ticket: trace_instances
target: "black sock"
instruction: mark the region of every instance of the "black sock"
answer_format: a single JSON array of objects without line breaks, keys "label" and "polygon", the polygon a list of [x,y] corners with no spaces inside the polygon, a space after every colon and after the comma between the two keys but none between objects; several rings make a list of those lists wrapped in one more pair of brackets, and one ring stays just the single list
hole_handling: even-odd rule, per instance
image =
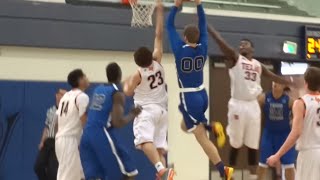
[{"label": "black sock", "polygon": [[206,125],[204,125],[206,130],[212,132],[212,126],[210,125],[204,124]]},{"label": "black sock", "polygon": [[225,168],[224,170],[225,167],[222,161],[221,161],[215,165],[220,174],[220,177],[225,177]]},{"label": "black sock", "polygon": [[237,159],[238,155],[239,149],[238,149],[231,147],[229,158],[229,162],[230,166],[235,166],[236,164]]},{"label": "black sock", "polygon": [[248,148],[248,165],[252,166],[256,166],[258,164],[257,162],[257,158],[258,150],[254,149]]}]

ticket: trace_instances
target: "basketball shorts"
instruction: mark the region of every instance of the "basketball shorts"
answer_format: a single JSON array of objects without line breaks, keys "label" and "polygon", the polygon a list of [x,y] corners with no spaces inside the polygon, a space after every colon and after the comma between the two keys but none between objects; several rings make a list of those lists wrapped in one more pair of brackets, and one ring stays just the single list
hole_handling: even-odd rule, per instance
[{"label": "basketball shorts", "polygon": [[[268,167],[267,163],[266,165],[267,158],[276,153],[281,147],[284,143],[288,136],[290,132],[270,132],[266,129],[264,129],[263,132],[261,139],[260,150],[260,159],[259,166],[266,167]],[[294,165],[296,160],[297,154],[295,148],[293,147],[283,156],[281,157],[280,161],[284,169],[289,168],[294,168]]]},{"label": "basketball shorts", "polygon": [[180,102],[179,109],[183,116],[184,121],[188,132],[192,132],[200,123],[204,124],[208,124],[208,119],[205,117],[205,113],[208,107],[208,97],[205,89],[203,89],[203,90],[195,92],[188,92],[180,93]]},{"label": "basketball shorts", "polygon": [[252,101],[246,101],[238,100],[231,98],[228,104],[228,120],[227,133],[229,137],[230,143],[233,148],[240,148],[244,145],[250,148],[255,149],[259,148],[260,135],[261,127],[261,110],[259,105],[256,100]]},{"label": "basketball shorts", "polygon": [[123,175],[128,176],[134,176],[138,174],[138,172],[126,148],[121,145],[119,140],[115,137],[112,128],[107,129],[103,127],[86,127],[83,132],[80,144],[80,155],[83,168],[86,179],[99,179],[103,180],[118,179],[122,179]]},{"label": "basketball shorts", "polygon": [[57,176],[57,180],[79,180],[84,178],[83,170],[81,164],[78,145],[78,138],[70,136],[62,136],[58,138],[56,138],[55,145],[56,155],[59,163]]},{"label": "basketball shorts", "polygon": [[142,111],[135,119],[133,125],[133,130],[135,138],[134,142],[136,147],[139,148],[139,144],[140,145],[147,142],[153,142],[156,147],[156,148],[161,149],[167,150],[167,143],[168,121],[168,116],[167,109],[159,105],[153,104],[148,104],[150,105],[146,105],[142,106]]},{"label": "basketball shorts", "polygon": [[297,169],[296,173],[295,180],[319,180],[320,176],[320,149],[312,149],[308,150],[300,151],[298,155],[297,162]]}]

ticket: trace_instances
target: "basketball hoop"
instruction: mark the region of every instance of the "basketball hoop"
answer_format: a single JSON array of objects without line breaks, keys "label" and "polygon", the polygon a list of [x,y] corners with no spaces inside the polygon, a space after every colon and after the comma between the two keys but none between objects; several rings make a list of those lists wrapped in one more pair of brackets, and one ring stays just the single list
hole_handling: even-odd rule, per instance
[{"label": "basketball hoop", "polygon": [[156,4],[157,3],[153,0],[129,0],[129,2],[132,8],[132,18],[131,25],[132,27],[141,28],[145,28],[153,25],[152,22],[152,15],[154,11]]}]

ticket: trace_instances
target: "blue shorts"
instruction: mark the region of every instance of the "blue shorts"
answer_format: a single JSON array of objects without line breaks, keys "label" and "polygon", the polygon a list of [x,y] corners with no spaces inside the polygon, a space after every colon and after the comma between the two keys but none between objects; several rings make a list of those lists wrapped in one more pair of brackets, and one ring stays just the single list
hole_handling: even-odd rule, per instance
[{"label": "blue shorts", "polygon": [[180,93],[180,102],[179,109],[183,116],[184,121],[187,128],[188,132],[192,132],[196,127],[198,125],[201,123],[203,124],[207,124],[208,122],[207,118],[205,117],[205,113],[208,107],[208,97],[206,91],[207,90],[203,90],[196,92],[192,92]]},{"label": "blue shorts", "polygon": [[100,179],[104,180],[117,179],[122,179],[123,175],[128,176],[134,176],[138,174],[138,172],[132,160],[127,151],[113,135],[113,129],[107,131],[106,128],[100,127],[86,127],[83,132],[80,144],[80,155],[81,161],[85,176],[85,179]]},{"label": "blue shorts", "polygon": [[[274,154],[279,150],[286,140],[290,132],[283,132],[277,133],[271,132],[265,129],[264,128],[263,133],[261,138],[260,153],[260,165],[264,166],[268,166],[266,164],[267,158]],[[295,149],[295,147],[293,147],[283,156],[281,157],[280,161],[283,166],[289,165],[293,165],[296,161],[297,153]]]}]

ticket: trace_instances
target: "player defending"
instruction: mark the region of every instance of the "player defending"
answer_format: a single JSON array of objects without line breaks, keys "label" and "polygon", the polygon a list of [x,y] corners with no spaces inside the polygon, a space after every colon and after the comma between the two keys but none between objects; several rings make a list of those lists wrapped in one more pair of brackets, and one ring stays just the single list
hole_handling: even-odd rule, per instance
[{"label": "player defending", "polygon": [[[258,99],[260,105],[264,116],[265,121],[265,125],[262,136],[261,140],[260,153],[260,161],[257,173],[258,175],[258,180],[264,180],[267,172],[268,166],[266,163],[268,157],[277,152],[285,141],[289,134],[291,129],[290,122],[290,112],[293,104],[293,100],[289,96],[285,94],[284,90],[285,86],[277,83],[273,82],[272,87],[272,91],[265,94],[260,95]],[[294,180],[295,172],[295,168],[296,152],[293,146],[281,159],[281,163],[282,167],[285,171],[285,180]]]},{"label": "player defending", "polygon": [[320,131],[320,69],[315,67],[311,67],[307,69],[304,75],[305,83],[305,89],[307,94],[303,96],[299,99],[294,102],[293,109],[293,120],[292,129],[288,137],[285,142],[277,153],[268,158],[267,163],[272,166],[277,162],[296,144],[296,148],[299,152],[297,163],[297,170],[295,180],[318,180],[320,176]]},{"label": "player defending", "polygon": [[212,163],[215,165],[219,172],[221,177],[225,177],[227,180],[231,179],[233,172],[233,168],[225,167],[214,144],[210,141],[206,133],[207,129],[213,131],[218,138],[218,145],[223,146],[225,142],[225,137],[221,123],[215,123],[213,127],[207,125],[208,121],[205,116],[205,112],[208,106],[208,97],[203,82],[203,69],[207,56],[207,28],[204,10],[201,4],[201,0],[195,0],[197,7],[199,22],[199,29],[197,26],[191,25],[186,26],[184,32],[184,41],[181,40],[177,32],[174,24],[174,20],[179,8],[182,4],[182,0],[176,0],[175,5],[170,12],[167,23],[167,29],[169,36],[171,47],[175,57],[177,71],[178,73],[178,80],[180,88],[180,98],[181,102],[179,108],[183,116],[182,129],[187,132],[192,132]]},{"label": "player defending", "polygon": [[89,82],[86,76],[81,69],[76,69],[69,73],[68,78],[68,82],[72,88],[69,92],[65,93],[60,101],[59,106],[57,111],[58,119],[58,130],[55,143],[56,147],[56,153],[59,164],[57,178],[57,180],[79,180],[83,177],[83,173],[78,149],[83,126],[85,125],[86,119],[86,112],[89,101],[89,97],[83,92],[89,87]]},{"label": "player defending", "polygon": [[89,180],[107,180],[110,172],[110,164],[115,163],[117,164],[124,177],[124,180],[132,180],[138,173],[138,172],[133,163],[125,148],[120,144],[120,140],[113,135],[115,128],[119,128],[125,125],[135,118],[141,111],[139,107],[134,108],[127,116],[124,116],[124,112],[125,98],[123,93],[119,91],[118,85],[120,84],[122,75],[120,67],[115,63],[110,63],[106,68],[106,73],[108,80],[108,84],[98,86],[94,91],[91,104],[90,105],[88,113],[88,121],[84,129],[83,135],[81,139],[80,150],[81,159],[86,179]]},{"label": "player defending", "polygon": [[271,80],[281,84],[289,85],[290,82],[276,75],[270,71],[263,65],[260,62],[253,58],[254,48],[253,43],[248,39],[241,40],[239,48],[239,53],[229,46],[216,30],[211,25],[208,29],[209,33],[216,42],[225,56],[225,62],[228,69],[229,67],[229,73],[231,81],[231,98],[228,105],[228,122],[227,133],[229,137],[231,146],[229,164],[235,167],[239,149],[244,145],[248,147],[248,163],[250,167],[250,175],[249,179],[257,179],[256,170],[257,152],[259,148],[259,144],[261,127],[261,111],[257,99],[258,95],[260,95],[262,91],[261,82],[261,75],[264,75],[270,78]]},{"label": "player defending", "polygon": [[166,168],[166,164],[165,155],[167,148],[168,115],[167,114],[167,96],[165,80],[165,75],[163,67],[161,66],[161,62],[163,51],[163,45],[162,41],[163,37],[163,7],[161,1],[158,0],[156,9],[156,29],[154,47],[153,53],[145,47],[142,47],[137,50],[134,55],[134,59],[139,68],[126,82],[124,86],[124,92],[129,96],[134,95],[134,101],[136,105],[140,105],[143,108],[141,113],[134,121],[133,129],[135,138],[134,142],[137,148],[143,151],[144,153],[155,167],[158,173],[158,177],[162,180],[173,180],[174,172],[172,168]]}]

